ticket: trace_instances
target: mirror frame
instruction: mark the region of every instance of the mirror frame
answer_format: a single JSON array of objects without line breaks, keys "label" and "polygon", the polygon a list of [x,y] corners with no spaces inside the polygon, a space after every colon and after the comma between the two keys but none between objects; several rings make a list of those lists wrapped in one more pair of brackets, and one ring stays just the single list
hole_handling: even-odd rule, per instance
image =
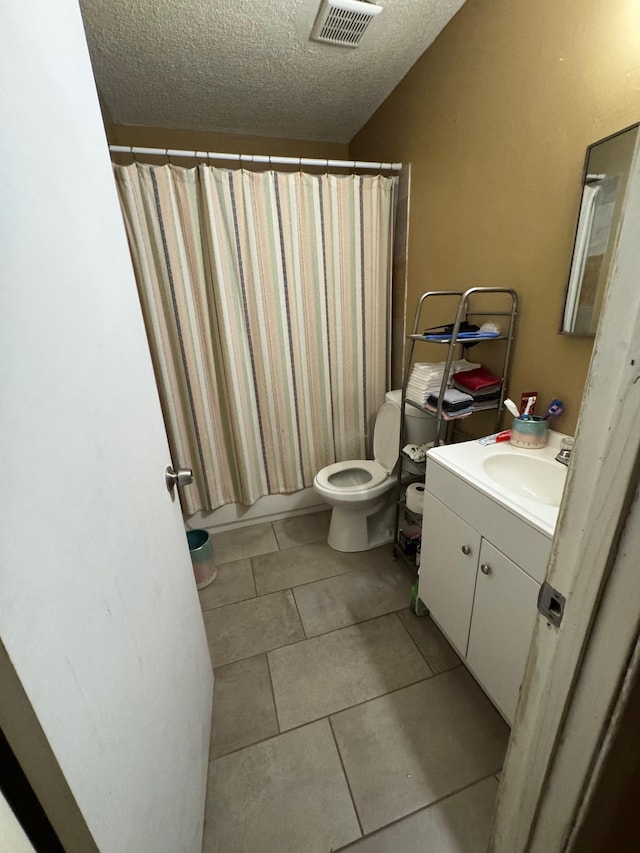
[{"label": "mirror frame", "polygon": [[[576,261],[576,248],[579,231],[580,216],[587,176],[589,172],[589,159],[594,148],[615,138],[631,130],[636,129],[640,131],[640,120],[602,138],[587,146],[582,173],[581,188],[579,199],[574,236],[572,247],[571,261],[565,287],[558,333],[564,336],[572,337],[595,338],[595,332],[584,332],[568,331],[563,328],[567,306],[573,269]],[[627,186],[626,182],[622,189],[625,194]]]}]

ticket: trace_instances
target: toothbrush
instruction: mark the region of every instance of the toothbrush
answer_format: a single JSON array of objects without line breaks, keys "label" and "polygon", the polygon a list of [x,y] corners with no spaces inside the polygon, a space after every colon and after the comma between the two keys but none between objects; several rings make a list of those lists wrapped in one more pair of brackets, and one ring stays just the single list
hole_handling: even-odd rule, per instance
[{"label": "toothbrush", "polygon": [[515,403],[510,399],[508,398],[504,400],[504,405],[507,410],[512,414],[514,418],[520,418],[520,414],[518,409]]},{"label": "toothbrush", "polygon": [[551,417],[557,417],[561,415],[564,410],[562,401],[555,399],[548,406],[547,410],[542,419],[546,420]]},{"label": "toothbrush", "polygon": [[526,405],[525,410],[522,415],[523,420],[528,418],[531,409],[533,405],[536,401],[536,396],[530,396],[527,401]]}]

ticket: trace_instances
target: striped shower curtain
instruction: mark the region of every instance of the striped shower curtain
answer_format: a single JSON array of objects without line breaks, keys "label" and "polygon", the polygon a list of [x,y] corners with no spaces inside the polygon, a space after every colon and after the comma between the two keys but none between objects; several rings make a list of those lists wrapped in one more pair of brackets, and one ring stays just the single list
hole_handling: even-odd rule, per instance
[{"label": "striped shower curtain", "polygon": [[395,177],[235,171],[200,166],[195,169],[137,164],[114,167],[174,463],[193,467],[196,485],[182,494],[184,512],[210,511],[230,502],[250,505],[263,495],[293,492],[311,485],[316,472],[331,462],[367,456],[377,411],[383,400],[387,375],[388,300]]}]

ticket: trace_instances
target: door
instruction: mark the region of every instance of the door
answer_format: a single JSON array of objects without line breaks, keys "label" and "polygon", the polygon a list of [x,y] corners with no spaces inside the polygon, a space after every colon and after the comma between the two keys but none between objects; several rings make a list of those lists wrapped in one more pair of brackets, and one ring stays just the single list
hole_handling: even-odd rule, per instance
[{"label": "door", "polygon": [[419,590],[420,597],[430,612],[434,620],[462,656],[466,655],[481,535],[430,494],[425,492]]},{"label": "door", "polygon": [[483,539],[481,548],[466,662],[511,725],[514,718],[537,612],[537,601],[539,585],[521,569],[487,541]]},{"label": "door", "polygon": [[[212,674],[178,501],[164,486],[164,470],[170,459],[79,10],[76,0],[6,0],[0,30],[0,79],[11,82],[0,88],[0,184],[3,198],[0,207],[0,434],[2,445],[0,488],[0,627],[2,644],[97,849],[104,851],[197,851],[201,844],[212,691]],[[68,828],[59,813],[48,814],[63,843]],[[49,792],[38,778],[30,778],[46,810]],[[16,697],[3,684],[2,717]],[[33,765],[22,749],[16,756]]]},{"label": "door", "polygon": [[[613,808],[629,777],[618,768],[609,773],[608,761],[613,747],[624,751],[626,715],[640,676],[638,633],[640,606],[640,576],[637,556],[640,551],[640,510],[638,499],[640,460],[640,386],[639,375],[640,307],[640,145],[637,141],[613,257],[610,276],[585,389],[568,476],[545,581],[566,599],[560,627],[538,618],[501,783],[490,850],[494,853],[582,850],[578,836],[589,813],[619,819]],[[597,799],[602,780],[608,782],[608,802]]]}]

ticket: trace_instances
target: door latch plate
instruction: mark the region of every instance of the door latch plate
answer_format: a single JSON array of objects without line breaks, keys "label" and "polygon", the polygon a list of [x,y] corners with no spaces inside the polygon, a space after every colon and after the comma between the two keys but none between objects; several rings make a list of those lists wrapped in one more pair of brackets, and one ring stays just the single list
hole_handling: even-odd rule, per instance
[{"label": "door latch plate", "polygon": [[552,624],[559,628],[563,618],[566,601],[565,597],[545,581],[541,586],[539,594],[537,607],[539,612]]}]

